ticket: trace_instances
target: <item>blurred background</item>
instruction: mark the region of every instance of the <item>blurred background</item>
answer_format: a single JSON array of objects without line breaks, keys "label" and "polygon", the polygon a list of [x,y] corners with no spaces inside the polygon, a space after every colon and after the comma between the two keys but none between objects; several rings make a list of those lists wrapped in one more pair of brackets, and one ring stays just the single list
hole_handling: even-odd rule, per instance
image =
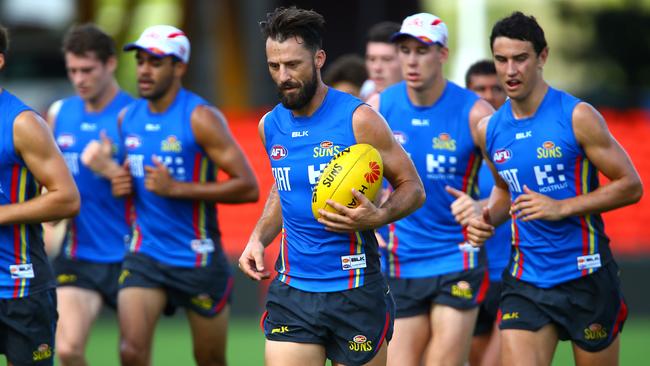
[{"label": "blurred background", "polygon": [[[267,72],[263,41],[257,24],[275,7],[294,5],[319,11],[328,22],[324,45],[328,59],[325,68],[340,55],[354,53],[364,57],[366,32],[371,25],[384,20],[400,22],[406,16],[423,10],[435,14],[448,24],[450,36],[450,62],[445,65],[446,77],[463,86],[466,68],[475,61],[490,56],[489,33],[493,22],[517,9],[534,15],[545,30],[550,49],[549,61],[544,70],[546,80],[555,87],[564,89],[596,106],[604,115],[613,134],[627,150],[645,182],[650,182],[650,126],[650,0],[530,0],[525,2],[510,0],[460,0],[454,1],[378,0],[319,1],[251,0],[0,0],[0,22],[10,30],[11,44],[5,69],[0,75],[0,84],[43,113],[51,102],[74,93],[67,79],[60,47],[63,34],[73,23],[94,22],[113,37],[119,47],[137,38],[145,27],[156,24],[171,24],[183,29],[189,36],[192,48],[189,72],[184,81],[185,86],[201,95],[223,110],[235,135],[254,167],[263,193],[269,191],[272,181],[269,166],[256,131],[258,119],[277,102],[276,90]],[[650,337],[650,292],[646,281],[650,276],[650,239],[645,225],[650,221],[650,193],[639,204],[605,214],[606,229],[612,240],[612,247],[621,267],[621,275],[631,314],[622,342],[622,364],[637,364]],[[255,325],[262,312],[265,284],[259,285],[243,278],[233,267],[236,277],[229,354],[231,365],[256,365],[262,362],[263,335]],[[218,205],[225,249],[235,263],[262,209],[266,197],[264,193],[258,204],[232,206]],[[162,323],[157,333],[154,365],[191,364],[190,336],[184,320],[170,319]],[[100,320],[92,336],[88,357],[93,365],[117,365],[117,327],[114,316],[108,311]],[[134,53],[120,53],[118,79],[123,88],[136,96]],[[564,364],[571,350],[563,346],[556,357],[556,364]],[[277,254],[277,244],[267,249],[267,261],[271,266]]]}]

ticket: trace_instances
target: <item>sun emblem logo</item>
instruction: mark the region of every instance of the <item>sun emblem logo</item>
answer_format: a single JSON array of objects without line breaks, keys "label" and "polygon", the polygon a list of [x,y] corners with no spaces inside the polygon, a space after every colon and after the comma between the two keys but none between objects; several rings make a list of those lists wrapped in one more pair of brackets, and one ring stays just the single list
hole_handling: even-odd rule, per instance
[{"label": "sun emblem logo", "polygon": [[369,164],[370,171],[365,173],[364,177],[366,181],[367,182],[371,184],[375,182],[379,179],[380,173],[381,173],[379,164],[374,161],[370,161]]}]

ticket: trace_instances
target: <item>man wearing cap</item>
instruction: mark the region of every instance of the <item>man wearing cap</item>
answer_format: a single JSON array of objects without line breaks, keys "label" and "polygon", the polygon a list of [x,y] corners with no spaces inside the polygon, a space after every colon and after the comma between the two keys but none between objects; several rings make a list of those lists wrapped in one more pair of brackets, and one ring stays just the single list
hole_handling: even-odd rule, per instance
[{"label": "man wearing cap", "polygon": [[[258,189],[255,177],[245,156],[233,138],[222,114],[205,100],[182,87],[181,80],[186,71],[190,53],[190,42],[182,30],[166,25],[157,25],[146,29],[137,41],[125,46],[125,50],[135,50],[139,99],[121,114],[121,132],[126,158],[121,171],[112,178],[113,193],[117,196],[132,196],[135,210],[132,238],[122,269],[118,302],[121,334],[120,353],[122,365],[149,365],[151,361],[151,343],[156,321],[163,311],[168,314],[178,307],[185,307],[193,336],[195,361],[199,365],[225,365],[225,342],[232,280],[227,260],[222,250],[215,203],[240,203],[257,201]],[[229,178],[216,182],[217,167],[223,170]]]},{"label": "man wearing cap", "polygon": [[462,365],[466,362],[479,305],[485,295],[489,282],[485,265],[485,254],[471,247],[466,241],[464,225],[471,215],[479,212],[479,207],[459,207],[451,203],[464,194],[476,195],[476,176],[481,163],[481,155],[476,146],[474,135],[478,121],[493,112],[491,106],[473,93],[445,79],[442,73],[442,66],[448,56],[446,24],[435,16],[424,12],[407,17],[398,32],[391,38],[397,45],[404,81],[390,87],[369,101],[387,120],[397,139],[409,154],[424,183],[427,199],[423,207],[409,216],[390,225],[389,242],[382,255],[383,266],[396,302],[395,335],[388,348],[388,364],[393,365]]},{"label": "man wearing cap", "polygon": [[115,309],[117,304],[118,278],[125,251],[124,242],[130,231],[127,221],[126,203],[124,199],[115,199],[111,193],[110,175],[119,171],[119,165],[111,160],[102,165],[95,165],[93,156],[101,149],[105,149],[116,158],[124,151],[111,141],[119,141],[117,121],[119,111],[134,100],[120,89],[114,77],[114,72],[117,65],[114,41],[92,23],[74,27],[66,34],[63,44],[63,51],[69,78],[78,95],[57,101],[49,108],[48,119],[58,145],[79,188],[83,203],[79,215],[66,223],[66,235],[60,253],[53,263],[57,279],[57,292],[59,317],[56,348],[62,365],[86,365],[84,352],[91,325],[101,310],[103,302]]}]

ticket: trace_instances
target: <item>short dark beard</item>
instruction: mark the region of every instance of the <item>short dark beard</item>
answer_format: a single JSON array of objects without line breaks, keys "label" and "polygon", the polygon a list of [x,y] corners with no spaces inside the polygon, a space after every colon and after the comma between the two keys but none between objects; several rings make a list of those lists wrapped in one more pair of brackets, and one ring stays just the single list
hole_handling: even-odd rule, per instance
[{"label": "short dark beard", "polygon": [[290,82],[281,84],[278,88],[278,96],[283,106],[290,110],[298,110],[304,108],[311,100],[315,95],[318,85],[316,69],[314,64],[311,79],[305,82],[302,88],[300,88],[296,96],[288,96],[283,93],[283,89],[287,87],[295,87],[297,84]]}]

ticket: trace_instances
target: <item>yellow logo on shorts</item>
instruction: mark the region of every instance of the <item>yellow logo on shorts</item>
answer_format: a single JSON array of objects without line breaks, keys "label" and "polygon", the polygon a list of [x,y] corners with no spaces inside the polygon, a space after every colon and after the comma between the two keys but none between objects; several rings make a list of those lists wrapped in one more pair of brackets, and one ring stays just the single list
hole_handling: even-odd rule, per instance
[{"label": "yellow logo on shorts", "polygon": [[452,285],[451,292],[453,296],[459,297],[467,299],[472,299],[473,295],[471,287],[469,283],[465,281],[459,281],[456,285]]},{"label": "yellow logo on shorts", "polygon": [[57,283],[59,284],[63,284],[75,282],[77,281],[77,276],[74,274],[61,274],[57,276]]},{"label": "yellow logo on shorts", "polygon": [[51,347],[47,344],[42,344],[38,346],[38,348],[34,351],[33,352],[33,361],[40,361],[48,359],[52,357],[52,351]]},{"label": "yellow logo on shorts", "polygon": [[130,271],[127,269],[123,269],[120,274],[118,281],[119,284],[122,285],[127,277],[130,275]]},{"label": "yellow logo on shorts", "polygon": [[517,319],[519,319],[519,313],[517,312],[512,312],[510,313],[506,313],[502,315],[502,321],[512,320]]},{"label": "yellow logo on shorts", "polygon": [[271,334],[280,333],[284,333],[289,332],[289,330],[288,326],[280,326],[282,327],[274,328],[272,329]]},{"label": "yellow logo on shorts", "polygon": [[352,341],[349,341],[349,348],[351,351],[358,352],[369,352],[373,350],[372,343],[373,342],[369,340],[368,341],[366,336],[362,335],[358,335],[354,336]]},{"label": "yellow logo on shorts", "polygon": [[592,323],[589,327],[584,329],[585,339],[588,340],[601,340],[607,338],[608,334],[607,330],[600,324],[596,323]]},{"label": "yellow logo on shorts", "polygon": [[205,310],[210,310],[213,306],[213,300],[207,295],[205,294],[201,294],[197,296],[192,298],[191,299],[191,303],[196,306]]}]

